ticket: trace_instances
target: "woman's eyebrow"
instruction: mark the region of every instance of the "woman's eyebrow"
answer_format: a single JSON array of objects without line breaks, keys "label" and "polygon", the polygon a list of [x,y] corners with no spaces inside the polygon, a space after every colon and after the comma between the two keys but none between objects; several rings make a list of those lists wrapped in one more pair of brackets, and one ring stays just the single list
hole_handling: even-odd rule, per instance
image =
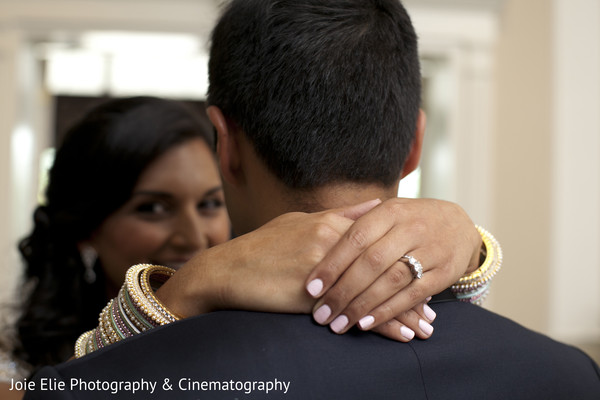
[{"label": "woman's eyebrow", "polygon": [[167,192],[150,190],[139,190],[132,193],[132,197],[137,196],[160,197],[173,197],[173,195]]},{"label": "woman's eyebrow", "polygon": [[222,186],[217,186],[215,187],[210,189],[203,194],[206,196],[211,195],[216,193],[222,190]]},{"label": "woman's eyebrow", "polygon": [[[175,197],[171,193],[163,191],[155,190],[140,190],[133,192],[132,197],[135,196],[169,197]],[[222,186],[219,185],[212,188],[203,193],[203,196],[207,196],[212,195],[222,190]]]}]

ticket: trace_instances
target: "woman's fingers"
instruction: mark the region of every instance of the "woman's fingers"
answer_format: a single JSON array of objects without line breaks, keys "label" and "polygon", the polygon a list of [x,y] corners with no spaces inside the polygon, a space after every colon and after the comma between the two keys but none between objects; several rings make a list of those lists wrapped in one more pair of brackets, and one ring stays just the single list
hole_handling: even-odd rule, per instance
[{"label": "woman's fingers", "polygon": [[[376,307],[383,303],[412,281],[413,277],[409,268],[404,263],[396,262],[391,266],[381,272],[369,269],[368,273],[363,269],[357,268],[345,274],[335,286],[328,291],[324,297],[316,303],[314,315],[316,322],[323,324],[331,324],[334,331],[341,334]],[[327,318],[323,319],[325,315],[322,310],[325,308],[329,310]],[[347,325],[340,325],[344,319]],[[331,322],[338,319],[336,323]]]},{"label": "woman's fingers", "polygon": [[[342,333],[364,318],[376,327],[389,321],[423,301],[426,297],[439,293],[456,281],[476,261],[481,241],[473,223],[459,206],[448,202],[424,199],[390,199],[379,205],[358,219],[342,236],[308,277],[306,289],[314,297],[319,298],[313,310],[315,320],[322,324],[330,324],[334,331]],[[404,255],[410,255],[420,262],[424,270],[423,278],[414,280],[410,262],[398,262]]]},{"label": "woman's fingers", "polygon": [[[357,220],[342,236],[340,240],[314,269],[307,279],[307,291],[315,298],[320,296],[331,288],[353,263],[363,253],[384,236],[395,225],[388,212],[388,207],[386,202],[368,212]],[[371,250],[368,254],[370,263],[375,264],[384,263],[385,260],[378,260],[379,254]],[[373,267],[379,268],[378,264]],[[389,262],[385,267],[390,266]]]},{"label": "woman's fingers", "polygon": [[378,205],[383,202],[379,199],[374,199],[362,203],[332,210],[324,212],[332,212],[349,219],[356,220],[361,217],[368,212]]},{"label": "woman's fingers", "polygon": [[[374,279],[374,282],[363,289],[360,285],[358,294],[350,300],[345,308],[336,301],[343,297],[337,291],[347,277],[346,273],[335,286],[327,292],[325,296],[317,302],[314,308],[314,319],[321,324],[330,324],[332,330],[337,333],[344,333],[357,322],[362,321],[362,328],[367,329],[365,323],[369,320],[370,326],[375,327],[398,316],[422,302],[426,298],[444,290],[445,280],[439,280],[446,275],[438,270],[436,274],[430,266],[435,264],[437,259],[435,253],[427,254],[416,250],[411,253],[420,258],[424,272],[421,279],[417,279],[408,263],[404,261],[396,261],[386,270]],[[371,278],[364,278],[365,282],[371,282]],[[365,271],[358,267],[355,271]],[[427,258],[431,256],[435,258]]]},{"label": "woman's fingers", "polygon": [[425,302],[416,306],[412,309],[372,329],[373,331],[378,333],[391,339],[403,342],[407,342],[416,337],[423,339],[428,339],[433,333],[434,329],[431,324],[435,318],[435,313]]},{"label": "woman's fingers", "polygon": [[[419,314],[425,322],[431,323],[435,317],[435,312],[427,305],[422,305],[422,300],[415,301],[415,299],[422,299],[431,295],[430,291],[437,293],[445,289],[440,286],[445,286],[445,276],[441,276],[437,270],[432,270],[425,273],[422,279],[415,279],[403,290],[397,293],[386,301],[366,314],[366,316],[370,316],[369,321],[372,321],[370,325],[362,329],[373,329],[389,321],[405,314],[396,310],[403,310],[410,308]],[[421,330],[426,334],[426,329]],[[410,327],[416,327],[413,323]],[[416,302],[418,304],[413,306]]]},{"label": "woman's fingers", "polygon": [[[339,280],[316,302],[314,309],[314,316],[316,321],[321,324],[332,324],[332,329],[339,333],[343,333],[376,307],[386,303],[389,299],[406,288],[414,279],[413,273],[409,264],[405,261],[400,261],[398,254],[409,254],[416,257],[422,264],[425,273],[446,257],[434,248],[430,250],[419,248],[420,235],[412,235],[400,226],[394,226],[388,233],[361,254],[343,274]],[[390,309],[388,314],[397,315],[409,309],[429,296],[438,292],[426,292],[420,297],[414,297],[412,302],[403,308]],[[438,290],[437,285],[430,290]]]}]

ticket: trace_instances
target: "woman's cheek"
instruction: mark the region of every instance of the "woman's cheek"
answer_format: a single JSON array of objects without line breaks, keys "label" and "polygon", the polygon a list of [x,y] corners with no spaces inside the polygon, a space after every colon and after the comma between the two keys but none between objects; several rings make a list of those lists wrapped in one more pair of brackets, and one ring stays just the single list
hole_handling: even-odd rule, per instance
[{"label": "woman's cheek", "polygon": [[218,218],[213,219],[209,225],[208,231],[209,233],[210,242],[209,244],[211,247],[225,242],[231,239],[231,225],[226,211],[224,211],[222,216],[221,214]]},{"label": "woman's cheek", "polygon": [[131,262],[136,263],[146,262],[167,243],[169,236],[168,230],[161,226],[161,224],[137,221],[123,227],[120,231],[117,240],[125,253],[129,253]]}]

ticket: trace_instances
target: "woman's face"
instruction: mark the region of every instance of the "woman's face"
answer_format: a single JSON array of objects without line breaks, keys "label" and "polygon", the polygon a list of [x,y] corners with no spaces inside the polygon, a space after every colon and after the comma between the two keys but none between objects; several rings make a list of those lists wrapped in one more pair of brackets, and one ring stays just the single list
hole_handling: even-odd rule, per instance
[{"label": "woman's face", "polygon": [[107,218],[93,234],[89,243],[97,252],[107,278],[108,289],[117,290],[121,286],[127,269],[134,264],[148,263],[178,268],[198,252],[229,239],[230,227],[220,178],[214,158],[206,143],[200,139],[192,139],[167,151],[144,170],[133,190],[131,198],[121,207]]}]

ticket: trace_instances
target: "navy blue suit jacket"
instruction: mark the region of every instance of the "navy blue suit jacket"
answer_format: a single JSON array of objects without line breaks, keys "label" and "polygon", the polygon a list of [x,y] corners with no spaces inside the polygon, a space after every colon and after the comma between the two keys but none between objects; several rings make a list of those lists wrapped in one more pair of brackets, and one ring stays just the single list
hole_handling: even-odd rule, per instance
[{"label": "navy blue suit jacket", "polygon": [[[313,323],[310,316],[273,314],[236,311],[221,311],[184,320],[126,340],[82,358],[53,367],[45,367],[34,378],[39,389],[27,392],[25,399],[112,399],[116,398],[163,399],[438,399],[600,399],[600,373],[597,365],[581,351],[531,331],[507,319],[473,305],[454,301],[445,301],[431,304],[437,313],[434,335],[426,341],[416,340],[406,344],[392,341],[374,334],[353,330],[341,336]],[[119,382],[156,382],[155,390],[119,390],[114,396],[99,386]],[[83,390],[77,385],[70,391],[70,383],[99,381],[98,388]],[[40,390],[43,383],[64,382],[63,390]],[[272,387],[266,393],[268,381]],[[282,383],[290,383],[286,390]]]}]

